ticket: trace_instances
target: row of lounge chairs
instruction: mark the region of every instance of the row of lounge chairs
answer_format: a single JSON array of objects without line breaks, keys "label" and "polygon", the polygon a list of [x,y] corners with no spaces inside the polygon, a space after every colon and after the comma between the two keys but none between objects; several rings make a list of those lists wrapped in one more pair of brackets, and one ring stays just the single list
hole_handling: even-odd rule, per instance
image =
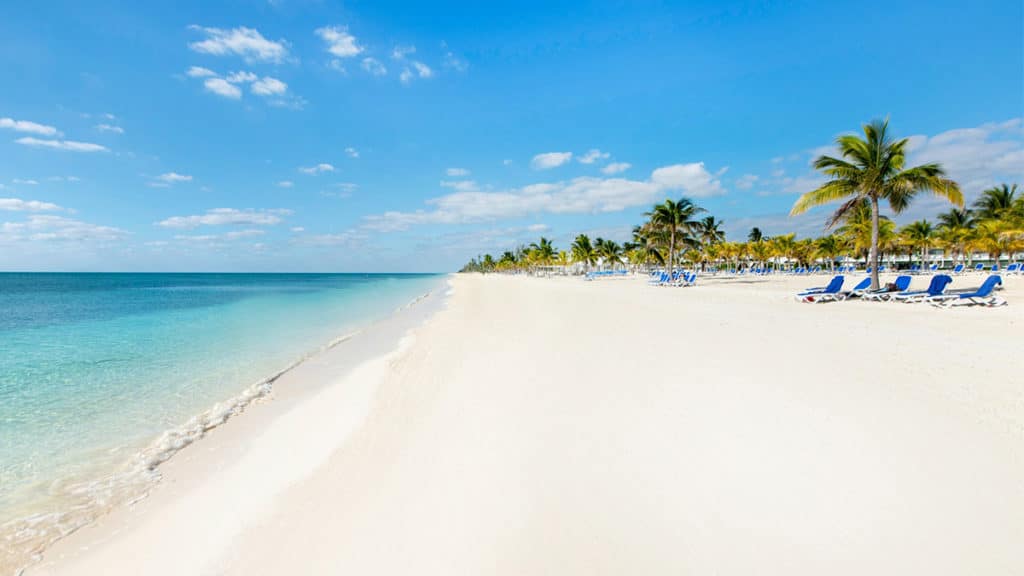
[{"label": "row of lounge chairs", "polygon": [[676,271],[670,274],[667,272],[657,272],[652,274],[647,284],[659,286],[667,286],[684,287],[693,286],[696,282],[697,272]]},{"label": "row of lounge chairs", "polygon": [[1008,304],[1004,299],[992,293],[1002,284],[1002,278],[995,274],[991,275],[977,288],[959,292],[947,293],[946,289],[952,281],[952,277],[944,274],[938,274],[932,277],[927,290],[910,290],[911,276],[907,275],[898,276],[891,286],[873,291],[869,290],[871,277],[866,278],[849,291],[842,290],[845,279],[843,275],[836,275],[827,286],[808,289],[796,295],[798,302],[817,303],[839,301],[858,297],[868,301],[889,301],[909,303],[916,302],[925,302],[937,306],[948,307],[956,305],[980,305],[992,307]]}]

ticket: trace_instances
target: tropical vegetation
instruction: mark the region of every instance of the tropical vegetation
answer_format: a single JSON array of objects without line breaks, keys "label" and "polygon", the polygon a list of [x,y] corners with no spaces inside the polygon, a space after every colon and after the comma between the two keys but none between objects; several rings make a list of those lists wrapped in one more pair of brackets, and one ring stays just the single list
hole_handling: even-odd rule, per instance
[{"label": "tropical vegetation", "polygon": [[[791,208],[794,215],[831,202],[843,202],[827,220],[823,237],[798,239],[794,233],[769,236],[760,227],[751,228],[744,241],[729,241],[723,229],[726,224],[686,197],[655,204],[645,215],[645,221],[633,227],[630,239],[622,243],[578,233],[566,250],[558,250],[547,237],[496,256],[485,254],[472,259],[462,271],[484,272],[579,273],[611,269],[694,268],[737,269],[745,268],[788,269],[818,265],[829,268],[855,260],[872,269],[872,283],[877,286],[879,265],[886,260],[927,267],[935,257],[945,263],[972,265],[975,257],[982,254],[994,263],[1024,253],[1024,194],[1016,184],[1002,184],[985,189],[970,206],[966,206],[959,185],[947,177],[943,168],[935,163],[906,167],[907,139],[894,139],[889,132],[888,121],[875,121],[863,126],[863,136],[848,135],[837,138],[838,156],[821,155],[812,164],[829,178],[823,185],[802,195]],[[923,218],[900,227],[881,211],[883,202],[895,216],[903,213],[920,193],[931,193],[953,204],[949,210],[938,214],[932,222]]]}]

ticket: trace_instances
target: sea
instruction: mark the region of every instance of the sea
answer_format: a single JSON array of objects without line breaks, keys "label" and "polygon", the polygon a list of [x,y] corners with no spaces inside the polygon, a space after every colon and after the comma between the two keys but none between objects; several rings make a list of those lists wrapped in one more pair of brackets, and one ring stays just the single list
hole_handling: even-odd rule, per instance
[{"label": "sea", "polygon": [[115,505],[140,497],[159,477],[159,464],[271,391],[274,379],[286,370],[443,286],[445,276],[426,274],[202,274],[180,273],[0,273],[0,565],[10,566],[40,553],[49,543],[86,524]]}]

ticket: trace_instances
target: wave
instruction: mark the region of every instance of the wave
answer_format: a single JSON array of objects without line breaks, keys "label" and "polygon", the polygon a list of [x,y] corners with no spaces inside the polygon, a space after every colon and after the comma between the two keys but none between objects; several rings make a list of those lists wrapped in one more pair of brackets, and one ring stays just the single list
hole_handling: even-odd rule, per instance
[{"label": "wave", "polygon": [[[297,359],[272,375],[249,386],[233,397],[215,404],[177,427],[166,430],[146,447],[137,452],[112,474],[87,480],[64,478],[49,482],[47,490],[57,509],[31,513],[0,524],[0,540],[5,551],[0,556],[0,573],[13,573],[18,576],[29,566],[41,560],[43,551],[55,542],[88,525],[118,506],[133,504],[146,498],[162,477],[159,468],[180,451],[200,440],[208,433],[270,395],[277,380],[306,361],[350,340],[365,331],[365,327],[336,338]],[[433,294],[432,289],[396,309],[395,314],[412,308]]]}]

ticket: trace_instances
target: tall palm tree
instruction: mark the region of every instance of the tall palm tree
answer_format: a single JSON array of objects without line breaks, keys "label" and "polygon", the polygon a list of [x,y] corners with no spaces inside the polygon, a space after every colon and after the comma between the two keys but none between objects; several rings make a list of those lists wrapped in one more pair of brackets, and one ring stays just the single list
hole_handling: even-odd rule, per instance
[{"label": "tall palm tree", "polygon": [[759,227],[753,227],[749,233],[747,238],[749,242],[760,242],[763,238],[763,234]]},{"label": "tall palm tree", "polygon": [[1011,185],[1003,184],[984,190],[974,204],[974,212],[980,220],[1000,219],[1008,215],[1014,210],[1015,202],[1021,197],[1017,197],[1017,184]]},{"label": "tall palm tree", "polygon": [[584,264],[586,270],[589,270],[591,266],[595,265],[597,261],[597,255],[588,236],[584,234],[578,234],[571,245],[571,252],[573,261]]},{"label": "tall palm tree", "polygon": [[725,240],[725,232],[721,229],[724,224],[724,222],[709,215],[698,221],[695,226],[697,236],[702,243],[708,245],[719,244]]},{"label": "tall palm tree", "polygon": [[677,201],[667,199],[662,203],[654,206],[653,210],[646,214],[649,218],[653,228],[667,234],[669,239],[667,259],[668,270],[673,270],[675,253],[678,239],[682,236],[688,235],[692,233],[696,225],[693,217],[705,210],[695,205],[690,199],[684,197]]},{"label": "tall palm tree", "polygon": [[801,196],[791,209],[791,215],[801,214],[813,207],[841,200],[845,201],[829,220],[828,227],[832,226],[863,200],[868,200],[871,208],[872,233],[869,257],[871,269],[871,289],[879,288],[878,271],[879,249],[879,202],[885,199],[894,213],[901,213],[919,192],[932,192],[958,206],[963,206],[963,197],[958,185],[948,178],[940,165],[935,162],[905,169],[907,139],[895,140],[888,134],[888,120],[876,120],[863,126],[864,138],[853,135],[840,136],[836,141],[842,158],[820,155],[812,164],[831,178],[820,187]]},{"label": "tall palm tree", "polygon": [[905,243],[913,249],[920,249],[920,261],[922,268],[926,263],[926,259],[927,251],[934,245],[936,238],[935,230],[931,223],[926,220],[920,220],[904,226],[901,232]]}]

